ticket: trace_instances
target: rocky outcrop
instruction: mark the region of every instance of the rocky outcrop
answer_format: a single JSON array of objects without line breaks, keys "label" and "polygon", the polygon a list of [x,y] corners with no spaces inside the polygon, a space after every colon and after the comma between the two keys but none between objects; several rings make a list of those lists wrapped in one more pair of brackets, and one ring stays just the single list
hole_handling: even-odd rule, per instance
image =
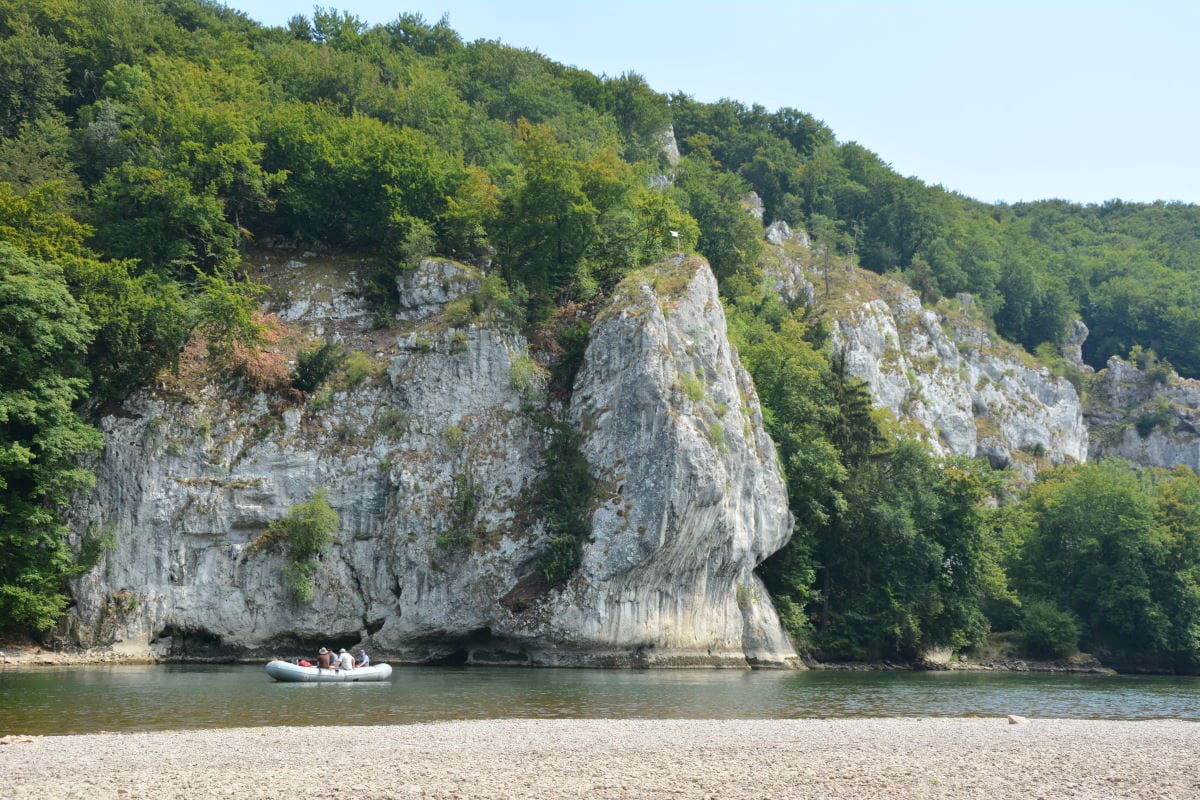
[{"label": "rocky outcrop", "polygon": [[397,280],[398,288],[398,298],[394,314],[395,319],[409,322],[428,318],[438,313],[452,300],[479,291],[480,277],[477,271],[451,261],[430,261],[423,262],[418,268],[404,272]]},{"label": "rocky outcrop", "polygon": [[672,169],[678,166],[681,160],[681,156],[675,134],[673,125],[669,125],[659,135],[660,152],[668,167]]},{"label": "rocky outcrop", "polygon": [[1093,433],[1089,456],[1094,460],[1116,455],[1137,464],[1168,469],[1182,465],[1200,472],[1200,381],[1181,378],[1164,365],[1147,365],[1146,370],[1115,356],[1108,360],[1106,367],[1090,379],[1086,416]]},{"label": "rocky outcrop", "polygon": [[677,168],[682,158],[678,146],[673,127],[669,126],[658,134],[659,154],[659,166],[664,171],[649,178],[649,185],[655,188],[663,189],[673,184]]},{"label": "rocky outcrop", "polygon": [[586,548],[580,578],[554,603],[555,623],[567,635],[616,644],[618,651],[644,647],[643,658],[671,663],[738,662],[779,664],[793,656],[767,593],[752,569],[785,544],[792,528],[786,493],[773,444],[765,432],[755,389],[725,335],[725,320],[713,275],[703,260],[679,258],[625,281],[607,310],[596,321],[571,406],[572,420],[585,435],[584,452],[607,493],[593,515],[593,542]]},{"label": "rocky outcrop", "polygon": [[868,301],[859,313],[836,320],[833,335],[834,350],[845,358],[848,371],[865,381],[879,403],[900,417],[916,421],[935,448],[950,454],[988,457],[997,466],[1005,466],[1015,451],[1048,459],[1050,463],[1085,460],[1087,452],[1087,434],[1077,393],[1067,380],[1050,376],[1049,370],[1003,348],[995,336],[959,308],[960,317],[923,308],[914,292],[899,286],[891,298]]},{"label": "rocky outcrop", "polygon": [[763,267],[768,278],[772,283],[774,291],[789,303],[802,303],[812,306],[816,301],[815,289],[806,267],[812,257],[810,240],[803,228],[794,230],[784,221],[774,221],[765,231],[766,241],[775,246],[765,250]]},{"label": "rocky outcrop", "polygon": [[1001,340],[990,328],[968,294],[927,309],[913,290],[895,281],[838,263],[828,270],[808,253],[784,240],[767,259],[768,272],[785,298],[800,294],[789,287],[805,284],[829,325],[834,356],[844,359],[848,373],[864,381],[878,406],[889,409],[900,421],[913,423],[917,432],[942,454],[986,457],[997,468],[1014,464],[1030,474],[1038,464],[1086,460],[1089,442],[1078,394],[1067,380],[1056,377],[1017,347]]},{"label": "rocky outcrop", "polygon": [[802,229],[792,229],[785,220],[777,220],[765,228],[765,239],[770,243],[779,247],[783,247],[785,243],[790,242],[806,250],[811,248],[811,243],[806,231]]},{"label": "rocky outcrop", "polygon": [[764,221],[765,206],[760,196],[755,191],[751,191],[741,198],[741,208],[760,223]]},{"label": "rocky outcrop", "polygon": [[1139,465],[1170,469],[1182,465],[1200,472],[1200,380],[1183,379],[1149,355],[1142,368],[1114,356],[1098,374],[1082,361],[1082,346],[1090,331],[1080,319],[1074,321],[1061,349],[1065,370],[1085,390],[1085,401],[1070,381],[1056,376],[1022,349],[998,337],[971,295],[965,293],[927,308],[908,286],[835,260],[829,269],[820,254],[814,254],[804,233],[777,221],[765,230],[764,270],[775,291],[788,302],[813,305],[830,328],[833,354],[844,359],[848,373],[865,382],[877,405],[888,409],[944,454],[987,458],[994,467],[1015,466],[1027,478],[1042,466],[1117,456]]},{"label": "rocky outcrop", "polygon": [[[358,266],[290,262],[255,276],[277,287],[275,309],[293,337],[323,336],[358,354],[354,364],[299,406],[264,394],[229,390],[227,381],[174,379],[138,394],[102,422],[106,440],[94,491],[73,506],[71,524],[75,537],[105,532],[113,544],[96,570],[75,582],[68,634],[81,644],[108,644],[162,658],[259,657],[365,643],[382,656],[408,661],[552,664],[786,664],[794,654],[752,568],[786,541],[790,527],[783,485],[752,387],[728,343],[712,274],[701,261],[677,261],[629,280],[595,326],[568,416],[583,432],[583,448],[605,492],[591,511],[594,532],[577,575],[561,587],[539,587],[529,578],[548,537],[538,519],[535,487],[542,476],[545,433],[531,410],[546,403],[542,379],[522,336],[493,315],[470,316],[480,276],[469,267],[430,260],[402,278],[397,322],[382,330],[356,294]],[[283,581],[284,556],[251,546],[269,523],[324,490],[342,525],[313,573],[314,601],[298,604]],[[501,602],[533,584],[521,603]]]},{"label": "rocky outcrop", "polygon": [[1073,322],[1061,349],[1061,353],[1067,363],[1089,374],[1093,372],[1092,368],[1084,363],[1082,353],[1082,347],[1089,334],[1089,329],[1081,319],[1076,318]]},{"label": "rocky outcrop", "polygon": [[[136,642],[162,657],[267,655],[323,643],[348,645],[367,638],[382,650],[418,658],[449,656],[492,620],[495,588],[508,578],[497,557],[504,552],[508,568],[536,557],[540,533],[517,525],[523,498],[539,474],[542,437],[534,423],[520,411],[524,401],[510,375],[527,350],[523,339],[511,331],[474,324],[452,329],[434,313],[470,281],[441,282],[449,268],[439,261],[421,265],[427,280],[402,282],[401,314],[426,314],[396,335],[373,330],[364,306],[335,267],[315,279],[312,266],[294,262],[268,279],[291,290],[277,310],[301,330],[341,341],[370,365],[352,384],[343,376],[302,405],[288,407],[261,394],[231,393],[213,381],[135,395],[118,414],[102,420],[107,445],[97,470],[97,489],[76,508],[75,529],[111,530],[117,544],[102,566],[75,586],[77,639]],[[341,518],[341,529],[314,576],[316,599],[310,604],[296,604],[282,581],[283,557],[248,549],[267,524],[322,489]],[[465,485],[479,500],[472,526],[496,547],[452,548],[436,541],[457,525],[456,502]]]}]

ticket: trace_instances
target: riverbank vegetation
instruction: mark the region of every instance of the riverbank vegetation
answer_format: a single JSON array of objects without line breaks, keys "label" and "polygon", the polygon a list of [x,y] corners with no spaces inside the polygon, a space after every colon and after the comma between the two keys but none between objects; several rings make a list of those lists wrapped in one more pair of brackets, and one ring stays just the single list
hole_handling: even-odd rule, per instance
[{"label": "riverbank vegetation", "polygon": [[[882,159],[802,112],[658,94],[637,75],[597,76],[494,41],[464,42],[448,24],[408,15],[371,27],[349,14],[320,9],[272,29],[207,0],[0,0],[0,577],[0,626],[50,629],[70,600],[66,583],[89,565],[67,545],[60,509],[91,477],[80,461],[100,447],[97,413],[172,365],[194,331],[202,335],[214,360],[255,351],[267,333],[242,261],[254,247],[369,252],[386,264],[371,295],[383,307],[397,273],[433,253],[477,265],[513,320],[554,356],[552,391],[566,395],[587,336],[586,314],[629,272],[677,249],[704,254],[718,276],[733,338],[759,389],[769,431],[779,446],[797,525],[791,544],[762,567],[764,577],[799,647],[834,658],[911,657],[932,645],[970,649],[992,629],[1022,629],[1030,647],[1092,648],[1134,663],[1195,670],[1200,659],[1200,487],[1191,473],[1141,473],[1117,464],[1053,470],[1023,496],[979,462],[941,462],[880,414],[830,351],[823,326],[803,304],[788,304],[765,285],[758,267],[763,226],[741,206],[751,189],[762,199],[766,216],[809,230],[826,255],[907,280],[925,299],[971,291],[1001,333],[1029,348],[1060,341],[1077,313],[1093,328],[1084,355],[1094,365],[1135,346],[1169,360],[1183,375],[1200,375],[1199,208],[1175,204],[984,204],[894,173]],[[573,571],[585,524],[570,503],[591,490],[569,434],[553,438],[545,509],[556,543],[538,564],[549,583]],[[341,357],[329,347],[306,353],[290,382],[297,393],[317,387]],[[297,596],[302,599],[307,555],[295,552]],[[678,161],[662,147],[671,124],[683,156]]]}]

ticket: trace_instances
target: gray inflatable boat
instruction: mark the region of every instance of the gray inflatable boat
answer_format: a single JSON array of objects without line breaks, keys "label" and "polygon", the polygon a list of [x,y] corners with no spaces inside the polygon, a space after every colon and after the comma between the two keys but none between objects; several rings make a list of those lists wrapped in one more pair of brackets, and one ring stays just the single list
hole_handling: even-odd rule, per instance
[{"label": "gray inflatable boat", "polygon": [[265,668],[268,674],[277,681],[290,682],[360,682],[385,681],[390,679],[392,668],[385,663],[347,670],[300,666],[286,661],[274,660],[267,664]]}]

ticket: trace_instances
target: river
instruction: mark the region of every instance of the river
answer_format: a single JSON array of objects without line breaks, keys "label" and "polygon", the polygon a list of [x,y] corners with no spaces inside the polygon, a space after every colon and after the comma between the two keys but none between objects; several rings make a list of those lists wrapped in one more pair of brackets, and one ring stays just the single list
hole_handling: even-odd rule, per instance
[{"label": "river", "polygon": [[365,725],[482,718],[790,718],[1020,715],[1045,718],[1118,719],[1174,718],[1200,721],[1200,677],[1069,676],[1002,673],[816,672],[692,670],[668,671],[416,667],[396,669],[389,684],[286,684],[273,682],[259,666],[122,666],[0,668],[0,734],[57,734],[277,725]]}]

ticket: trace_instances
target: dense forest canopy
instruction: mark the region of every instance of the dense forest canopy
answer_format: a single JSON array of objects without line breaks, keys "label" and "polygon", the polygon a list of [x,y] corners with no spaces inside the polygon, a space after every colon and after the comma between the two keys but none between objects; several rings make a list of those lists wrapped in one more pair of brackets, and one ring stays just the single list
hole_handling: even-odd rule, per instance
[{"label": "dense forest canopy", "polygon": [[[791,543],[763,573],[799,646],[833,657],[911,656],[930,644],[975,647],[991,628],[1021,628],[1032,648],[1066,653],[1079,644],[1189,670],[1200,660],[1199,544],[1195,475],[1141,476],[1119,466],[1069,468],[1048,477],[1025,499],[993,509],[990,497],[1015,501],[1002,476],[974,462],[941,463],[873,410],[862,386],[846,376],[808,309],[785,304],[758,279],[762,226],[741,207],[752,189],[763,201],[766,218],[806,228],[825,251],[907,281],[927,300],[962,292],[975,294],[1001,334],[1029,348],[1061,341],[1076,315],[1093,329],[1084,354],[1095,367],[1136,347],[1155,352],[1187,375],[1200,375],[1200,207],[1176,204],[983,204],[895,172],[878,156],[806,113],[657,93],[637,73],[601,77],[495,41],[466,42],[446,23],[406,14],[370,27],[347,12],[318,8],[271,29],[208,0],[0,0],[0,460],[0,625],[47,630],[68,604],[67,580],[87,569],[105,543],[104,531],[92,532],[83,547],[68,547],[58,508],[91,479],[77,460],[100,446],[94,415],[172,364],[191,335],[201,332],[215,360],[253,351],[264,334],[256,286],[244,279],[242,260],[264,244],[374,253],[385,264],[369,295],[385,309],[396,273],[433,252],[488,267],[490,300],[561,353],[556,383],[568,392],[587,323],[559,324],[562,306],[589,308],[630,271],[679,248],[705,254],[719,278],[733,337],[761,392],[770,432],[780,447],[798,527]],[[1116,491],[1139,511],[1115,527],[1074,530],[1061,505]],[[588,478],[566,433],[556,437],[549,497],[575,498]],[[553,574],[569,572],[584,526],[564,501],[549,526],[562,531]],[[1084,568],[1064,541],[1085,534],[1104,557]],[[683,155],[677,164],[663,150],[669,125]],[[1048,580],[1050,564],[1079,581]],[[310,376],[295,376],[294,391],[311,391]]]}]

